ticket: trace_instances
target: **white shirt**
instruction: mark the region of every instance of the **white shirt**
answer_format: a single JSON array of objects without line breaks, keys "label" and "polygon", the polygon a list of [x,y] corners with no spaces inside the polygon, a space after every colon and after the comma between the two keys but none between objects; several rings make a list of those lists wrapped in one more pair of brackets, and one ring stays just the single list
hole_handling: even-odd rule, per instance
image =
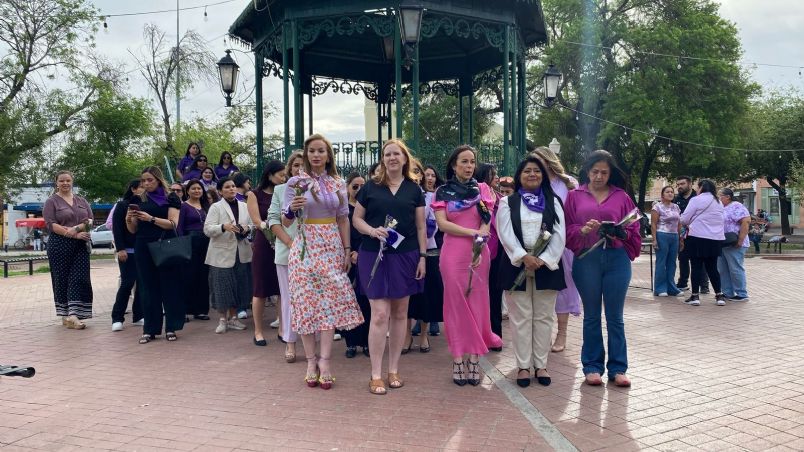
[{"label": "white shirt", "polygon": [[[500,199],[496,217],[497,232],[501,243],[513,265],[517,267],[522,266],[522,260],[529,252],[522,246],[514,233],[511,217],[511,213],[507,197]],[[559,201],[554,201],[556,215],[560,222],[554,225],[552,234],[546,249],[538,256],[550,270],[557,270],[559,262],[564,251],[566,238],[564,213]],[[520,206],[520,213],[522,233],[522,237],[525,247],[532,249],[535,244],[541,229],[543,213],[533,212],[522,202]]]}]

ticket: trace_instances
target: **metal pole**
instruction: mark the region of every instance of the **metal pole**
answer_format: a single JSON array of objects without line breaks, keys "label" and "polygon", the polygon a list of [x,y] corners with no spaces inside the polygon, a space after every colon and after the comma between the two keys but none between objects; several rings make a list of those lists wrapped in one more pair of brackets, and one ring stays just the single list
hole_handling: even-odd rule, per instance
[{"label": "metal pole", "polygon": [[459,100],[458,108],[459,110],[459,144],[464,143],[464,96],[459,92],[458,100]]},{"label": "metal pole", "polygon": [[420,85],[419,76],[420,71],[419,50],[419,44],[416,44],[414,50],[414,61],[412,78],[413,108],[413,145],[415,152],[421,152],[419,138],[419,89]]},{"label": "metal pole", "polygon": [[394,130],[392,117],[393,105],[391,98],[389,95],[389,100],[386,108],[388,123],[388,138],[389,140],[393,138],[393,132]]},{"label": "metal pole", "polygon": [[313,135],[313,103],[312,86],[311,88],[311,92],[308,96],[308,123],[309,135]]},{"label": "metal pole", "polygon": [[179,135],[181,118],[180,110],[180,50],[179,23],[179,0],[176,0],[176,49],[175,53],[176,63],[176,130],[174,136],[174,141]]},{"label": "metal pole", "polygon": [[518,41],[515,30],[511,30],[514,38],[513,43],[511,69],[511,100],[512,104],[511,111],[511,139],[513,146],[513,152],[516,157],[513,163],[517,165],[519,157],[519,133],[518,135],[519,123],[518,98],[517,91],[518,87],[517,68],[518,68],[517,55]]},{"label": "metal pole", "polygon": [[292,29],[293,57],[293,72],[294,104],[294,125],[295,145],[297,148],[301,146],[304,140],[303,136],[302,99],[300,81],[301,83],[300,57],[298,24],[295,20],[291,23]]},{"label": "metal pole", "polygon": [[283,90],[283,94],[284,132],[284,158],[287,159],[291,152],[290,139],[289,93],[289,73],[288,68],[289,64],[288,51],[287,27],[283,23],[282,30],[282,40],[283,44],[282,48]]},{"label": "metal pole", "polygon": [[264,61],[260,51],[255,52],[255,78],[256,118],[256,172],[255,179],[261,177],[263,165],[264,157],[263,124],[263,91],[262,87],[263,77],[263,67]]},{"label": "metal pole", "polygon": [[468,142],[470,145],[474,143],[473,141],[474,133],[474,91],[473,93],[474,88],[473,87],[471,93],[470,91],[468,102],[469,100],[468,123],[469,121]]},{"label": "metal pole", "polygon": [[382,149],[382,124],[381,120],[382,114],[382,108],[383,104],[376,102],[376,109],[377,133],[377,137],[378,149]]},{"label": "metal pole", "polygon": [[503,60],[502,71],[504,85],[503,88],[503,111],[504,115],[503,128],[503,165],[505,174],[514,174],[511,170],[512,164],[510,157],[509,146],[510,114],[510,101],[509,97],[510,93],[510,83],[509,79],[510,75],[510,26],[506,25],[505,30],[504,56]]},{"label": "metal pole", "polygon": [[526,62],[523,56],[520,62],[520,107],[521,111],[520,116],[520,141],[523,151],[527,146],[527,116],[528,108],[526,92]]},{"label": "metal pole", "polygon": [[398,21],[395,20],[394,30],[395,62],[396,103],[396,137],[401,139],[403,130],[402,97],[402,49],[399,25]]}]

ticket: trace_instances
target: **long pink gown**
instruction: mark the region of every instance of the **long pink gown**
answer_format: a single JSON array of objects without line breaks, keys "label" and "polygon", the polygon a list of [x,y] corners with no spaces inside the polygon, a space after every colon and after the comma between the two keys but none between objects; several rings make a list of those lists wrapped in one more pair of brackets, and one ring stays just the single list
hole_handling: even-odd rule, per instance
[{"label": "long pink gown", "polygon": [[[472,259],[472,237],[456,236],[445,233],[440,262],[440,269],[444,287],[444,299],[443,316],[448,346],[453,357],[458,357],[464,354],[474,354],[483,355],[489,352],[489,347],[501,347],[503,343],[501,338],[491,331],[489,293],[488,289],[490,260],[488,245],[482,251],[480,265],[475,269],[472,281],[472,290],[467,298],[465,294],[469,280],[469,270]],[[430,204],[433,210],[446,211],[447,219],[460,226],[472,229],[479,229],[482,220],[475,206],[459,211],[447,208],[447,201],[434,201]],[[479,183],[481,197],[489,210],[493,210],[495,199],[489,187],[483,183]]]}]

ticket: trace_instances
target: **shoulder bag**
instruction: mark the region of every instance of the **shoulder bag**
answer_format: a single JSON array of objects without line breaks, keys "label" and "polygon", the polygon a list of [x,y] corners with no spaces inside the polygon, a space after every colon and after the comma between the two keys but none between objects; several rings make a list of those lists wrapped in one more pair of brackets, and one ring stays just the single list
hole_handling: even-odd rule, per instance
[{"label": "shoulder bag", "polygon": [[186,236],[178,236],[175,225],[171,220],[175,237],[164,238],[165,232],[163,232],[159,240],[147,244],[153,261],[156,267],[172,266],[189,262],[192,255],[192,237],[188,235]]}]

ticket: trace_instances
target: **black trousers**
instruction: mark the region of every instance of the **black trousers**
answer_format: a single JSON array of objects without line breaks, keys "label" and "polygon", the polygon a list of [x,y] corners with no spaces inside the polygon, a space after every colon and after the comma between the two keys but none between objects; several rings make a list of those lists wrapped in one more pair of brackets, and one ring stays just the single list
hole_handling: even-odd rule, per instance
[{"label": "black trousers", "polygon": [[192,236],[192,257],[190,263],[186,266],[182,268],[184,280],[183,285],[185,298],[184,302],[187,315],[207,315],[210,309],[209,282],[209,266],[204,263],[205,261],[209,244],[209,238],[198,231],[193,231]]},{"label": "black trousers", "polygon": [[698,294],[702,289],[706,288],[705,282],[701,280],[708,274],[709,279],[716,294],[721,292],[721,287],[719,273],[717,269],[717,264],[718,256],[713,257],[706,257],[702,258],[696,257],[691,259],[692,272],[691,276],[692,286],[691,290],[693,294]]},{"label": "black trousers", "polygon": [[[690,281],[691,263],[691,259],[686,249],[679,251],[678,258],[679,277],[676,286],[679,287],[686,287]],[[700,277],[700,290],[708,290],[709,280],[705,272]]]},{"label": "black trousers", "polygon": [[497,282],[497,278],[498,268],[500,264],[502,255],[505,251],[500,243],[497,254],[490,264],[489,276],[488,280],[490,308],[490,318],[491,328],[494,333],[502,338],[502,296],[503,290]]},{"label": "black trousers", "polygon": [[[115,299],[111,314],[113,322],[124,322],[124,316],[128,303],[129,298],[137,280],[137,266],[136,259],[134,254],[128,254],[128,259],[124,262],[118,261],[121,281]],[[132,321],[137,321],[143,318],[143,311],[139,294],[141,290],[135,290],[132,311]]]},{"label": "black trousers", "polygon": [[135,247],[135,253],[138,275],[137,282],[143,306],[144,316],[143,334],[157,335],[161,334],[164,320],[165,332],[174,332],[183,329],[185,310],[183,304],[180,266],[168,266],[157,268],[153,262],[147,244],[148,240],[137,239]]},{"label": "black trousers", "polygon": [[[371,318],[371,309],[369,299],[364,295],[360,293],[360,289],[356,289],[356,298],[365,322],[351,330],[340,330],[339,332],[345,339],[347,347],[368,347],[368,337]],[[349,275],[349,279],[355,281],[355,286],[360,287],[360,282],[356,279],[358,274],[356,266],[353,266],[350,270]]]}]

